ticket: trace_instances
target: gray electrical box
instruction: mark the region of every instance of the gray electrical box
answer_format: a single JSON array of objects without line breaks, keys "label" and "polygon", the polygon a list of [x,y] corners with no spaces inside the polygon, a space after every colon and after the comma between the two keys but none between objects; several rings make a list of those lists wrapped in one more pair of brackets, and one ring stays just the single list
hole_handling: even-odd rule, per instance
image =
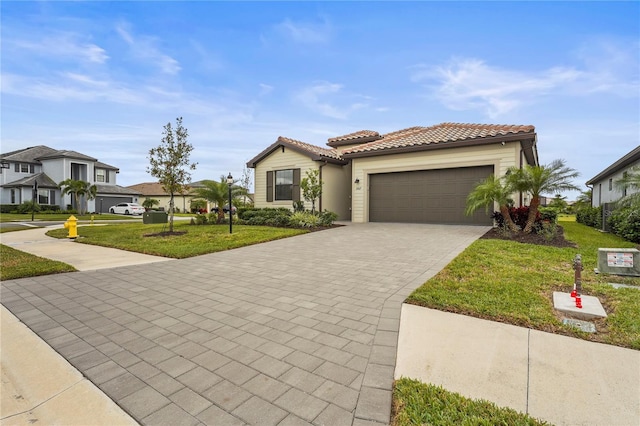
[{"label": "gray electrical box", "polygon": [[163,211],[148,211],[143,214],[143,224],[153,224],[168,223],[168,214]]},{"label": "gray electrical box", "polygon": [[598,248],[598,269],[600,273],[604,273],[617,275],[636,276],[640,276],[640,251],[632,248]]}]

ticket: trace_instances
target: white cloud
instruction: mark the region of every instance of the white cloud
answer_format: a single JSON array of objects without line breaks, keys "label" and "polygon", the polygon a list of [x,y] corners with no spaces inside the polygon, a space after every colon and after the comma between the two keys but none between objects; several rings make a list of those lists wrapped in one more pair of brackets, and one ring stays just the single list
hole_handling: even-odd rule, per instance
[{"label": "white cloud", "polygon": [[103,64],[109,59],[106,50],[95,44],[82,40],[82,36],[78,34],[66,32],[44,36],[38,40],[18,39],[5,38],[5,42],[8,47],[31,52],[41,56],[57,59],[75,59],[83,62]]},{"label": "white cloud", "polygon": [[640,90],[640,84],[638,78],[638,43],[636,42],[621,47],[618,43],[591,43],[588,48],[583,48],[578,51],[577,55],[582,63],[571,66],[558,66],[539,71],[510,69],[489,65],[483,60],[472,58],[454,58],[445,64],[436,66],[417,65],[411,68],[411,81],[424,84],[439,101],[451,110],[480,110],[493,119],[551,96],[587,96],[593,94],[605,94],[626,97],[637,97]]},{"label": "white cloud", "polygon": [[150,61],[167,74],[174,75],[181,71],[181,67],[179,62],[170,56],[161,52],[156,46],[157,42],[155,38],[147,36],[134,36],[127,23],[121,23],[116,26],[116,31],[120,36],[130,47],[131,51],[136,58],[146,63]]},{"label": "white cloud", "polygon": [[328,117],[343,119],[347,119],[347,112],[331,104],[323,99],[328,95],[337,93],[342,89],[343,85],[327,82],[321,82],[303,89],[296,96],[296,100],[308,108]]},{"label": "white cloud", "polygon": [[456,110],[481,109],[491,118],[495,118],[520,107],[525,104],[533,103],[535,99],[574,81],[580,77],[580,72],[573,69],[556,68],[538,73],[529,73],[493,67],[478,59],[455,59],[446,65],[434,67],[419,66],[415,67],[411,79],[415,82],[422,82],[426,80],[434,81],[438,84],[432,86],[437,99],[450,109]]},{"label": "white cloud", "polygon": [[325,18],[321,23],[310,23],[294,22],[287,18],[282,22],[276,26],[276,30],[293,41],[299,43],[323,43],[329,41],[331,34],[331,26]]},{"label": "white cloud", "polygon": [[264,96],[270,93],[274,90],[274,87],[270,85],[262,83],[259,83],[260,90],[259,95],[260,96]]}]

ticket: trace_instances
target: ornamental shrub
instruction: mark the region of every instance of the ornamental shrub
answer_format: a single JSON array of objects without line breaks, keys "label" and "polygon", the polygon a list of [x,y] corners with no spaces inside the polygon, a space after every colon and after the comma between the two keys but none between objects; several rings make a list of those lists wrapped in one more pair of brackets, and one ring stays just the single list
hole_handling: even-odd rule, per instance
[{"label": "ornamental shrub", "polygon": [[290,220],[290,226],[302,228],[312,228],[316,227],[320,224],[320,220],[318,216],[313,214],[309,212],[296,212],[291,215]]},{"label": "ornamental shrub", "polygon": [[42,209],[38,203],[31,200],[28,200],[19,205],[17,209],[18,213],[23,214],[34,212],[38,212]]},{"label": "ornamental shrub", "polygon": [[320,224],[322,226],[330,226],[334,223],[338,216],[336,213],[326,210],[325,210],[318,215]]},{"label": "ornamental shrub", "polygon": [[611,229],[611,232],[631,242],[640,243],[640,198],[634,200],[630,200],[620,203],[612,213],[608,220],[608,223]]},{"label": "ornamental shrub", "polygon": [[576,221],[585,225],[596,228],[602,228],[602,207],[595,207],[587,206],[579,209],[576,213]]}]

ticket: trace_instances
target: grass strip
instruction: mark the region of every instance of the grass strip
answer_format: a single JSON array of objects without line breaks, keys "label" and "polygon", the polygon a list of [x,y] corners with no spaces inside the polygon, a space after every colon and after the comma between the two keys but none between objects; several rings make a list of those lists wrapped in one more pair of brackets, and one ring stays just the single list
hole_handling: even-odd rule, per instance
[{"label": "grass strip", "polygon": [[[175,258],[185,258],[232,249],[298,235],[309,232],[307,230],[258,226],[234,225],[232,234],[229,234],[228,225],[205,225],[197,226],[191,225],[187,222],[174,223],[174,232],[187,232],[182,235],[160,236],[150,236],[168,230],[168,226],[161,224],[122,224],[102,226],[79,226],[78,231],[79,237],[76,241],[82,243],[114,248],[147,254]],[[65,239],[69,232],[65,229],[57,229],[46,232],[48,236]]]},{"label": "grass strip", "polygon": [[[136,219],[137,218],[141,218],[141,216],[130,216],[110,214],[87,214],[83,215],[73,215],[80,221],[90,221],[92,216],[95,221],[101,220],[115,221]],[[36,213],[34,216],[34,223],[40,221],[66,221],[72,214],[53,213],[49,214]],[[31,222],[31,214],[3,213],[0,216],[0,222]]]},{"label": "grass strip", "polygon": [[403,378],[395,382],[393,394],[394,401],[392,426],[427,425],[466,425],[483,426],[506,425],[526,425],[530,426],[545,425],[549,423],[536,419],[512,409],[499,407],[493,403],[485,400],[474,400],[464,397],[459,394],[447,391],[441,387],[406,378]]},{"label": "grass strip", "polygon": [[17,250],[5,245],[0,245],[0,280],[6,280],[29,277],[59,273],[76,271],[75,267],[62,262],[47,259]]},{"label": "grass strip", "polygon": [[[407,302],[418,305],[560,334],[636,349],[640,349],[640,289],[615,289],[606,282],[621,282],[640,285],[640,279],[619,277],[593,273],[597,263],[597,248],[602,247],[630,248],[636,246],[611,234],[605,234],[576,222],[561,222],[567,239],[577,244],[577,248],[560,248],[521,243],[503,240],[478,239],[440,272],[408,296]],[[574,283],[573,259],[578,252],[582,255],[584,269],[582,273],[583,294],[597,296],[608,314],[607,318],[595,321],[597,333],[583,333],[574,328],[562,324],[561,317],[553,308],[552,291],[570,292]]]}]

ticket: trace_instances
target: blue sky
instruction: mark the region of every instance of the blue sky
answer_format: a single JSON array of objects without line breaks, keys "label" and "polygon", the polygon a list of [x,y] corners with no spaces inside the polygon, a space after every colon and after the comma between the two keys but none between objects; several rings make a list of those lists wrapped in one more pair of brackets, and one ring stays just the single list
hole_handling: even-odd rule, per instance
[{"label": "blue sky", "polygon": [[580,186],[640,143],[640,2],[141,2],[1,2],[1,124],[2,152],[43,144],[54,148],[76,150],[119,168],[118,183],[125,186],[155,180],[146,172],[148,150],[160,144],[163,126],[181,115],[194,149],[191,159],[199,163],[192,180],[215,179],[229,172],[239,178],[245,163],[282,135],[325,147],[327,138],[363,129],[387,132],[418,125],[427,126],[443,122],[530,124],[536,126],[541,164],[560,158],[582,173],[577,182]]}]

